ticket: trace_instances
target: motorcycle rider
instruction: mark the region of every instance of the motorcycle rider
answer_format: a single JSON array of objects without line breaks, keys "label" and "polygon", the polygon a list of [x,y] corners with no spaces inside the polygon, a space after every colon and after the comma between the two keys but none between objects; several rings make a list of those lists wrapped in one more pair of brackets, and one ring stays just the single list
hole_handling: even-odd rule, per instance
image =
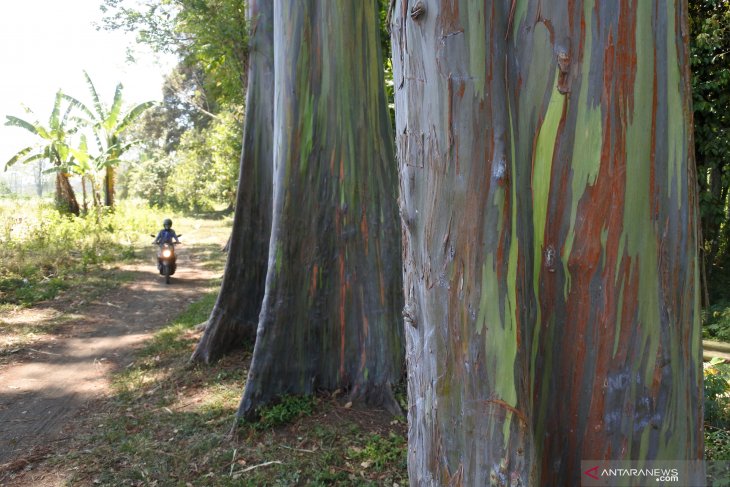
[{"label": "motorcycle rider", "polygon": [[[163,220],[163,229],[160,231],[155,239],[154,244],[161,245],[165,243],[173,243],[173,239],[178,245],[180,242],[176,233],[172,228],[172,220],[168,218]],[[158,262],[157,266],[160,273],[162,273],[162,259],[160,255],[158,255]]]},{"label": "motorcycle rider", "polygon": [[154,243],[158,245],[164,243],[172,243],[173,239],[176,243],[180,243],[176,233],[172,228],[172,220],[168,218],[163,220],[163,228],[158,234],[154,242]]}]

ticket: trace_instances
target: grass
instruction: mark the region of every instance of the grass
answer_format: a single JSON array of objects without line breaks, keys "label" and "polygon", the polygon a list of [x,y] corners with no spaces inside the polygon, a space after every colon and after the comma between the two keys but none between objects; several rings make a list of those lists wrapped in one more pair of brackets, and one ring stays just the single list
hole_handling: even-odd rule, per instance
[{"label": "grass", "polygon": [[304,416],[311,416],[315,408],[315,399],[310,396],[287,396],[282,398],[279,402],[272,405],[259,411],[259,420],[249,425],[258,430],[265,430],[278,427],[292,422],[297,419]]},{"label": "grass", "polygon": [[118,269],[118,265],[154,261],[150,233],[155,233],[164,217],[172,217],[188,242],[195,243],[186,251],[189,257],[202,267],[213,270],[222,270],[223,261],[219,243],[226,240],[230,231],[231,216],[211,220],[199,215],[188,216],[157,209],[151,209],[138,202],[122,201],[113,212],[105,211],[97,222],[96,216],[74,217],[60,215],[48,201],[36,200],[0,199],[0,326],[0,365],[4,364],[19,350],[30,345],[39,337],[53,332],[72,318],[74,308],[85,303],[134,278],[131,274]]},{"label": "grass", "polygon": [[115,375],[112,398],[98,405],[79,427],[68,449],[57,451],[32,471],[13,474],[31,476],[39,472],[65,472],[65,485],[157,485],[206,486],[323,485],[380,486],[407,485],[405,420],[391,418],[386,412],[349,408],[333,397],[287,397],[260,412],[262,422],[241,424],[234,439],[229,435],[250,363],[251,350],[244,350],[226,357],[214,366],[189,366],[187,361],[200,335],[194,326],[208,318],[216,296],[210,292],[191,305],[170,324],[158,332],[137,356],[133,364]]},{"label": "grass", "polygon": [[4,264],[0,270],[0,307],[14,306],[29,307],[39,302],[55,298],[61,291],[71,288],[80,280],[86,280],[89,273],[114,263],[133,259],[137,253],[135,248],[141,240],[141,229],[152,222],[152,213],[130,203],[123,204],[113,212],[107,211],[97,220],[95,215],[76,217],[61,215],[48,203],[38,200],[21,201],[17,200],[0,200],[0,259]]},{"label": "grass", "polygon": [[0,365],[7,363],[15,353],[30,345],[42,336],[53,333],[66,323],[75,319],[75,309],[87,302],[93,301],[103,294],[125,282],[129,282],[133,277],[131,273],[115,270],[99,268],[83,274],[70,274],[64,284],[64,293],[55,295],[53,300],[33,308],[6,303],[0,306]]},{"label": "grass", "polygon": [[39,302],[55,298],[60,293],[88,279],[90,273],[119,263],[134,261],[149,254],[152,233],[156,234],[164,217],[173,217],[177,231],[196,243],[195,258],[209,268],[220,268],[220,240],[225,241],[230,230],[231,216],[212,220],[205,219],[201,216],[188,216],[164,210],[150,208],[136,201],[121,201],[113,212],[105,210],[98,219],[94,214],[78,217],[59,214],[50,203],[39,200],[0,200],[0,261],[4,262],[0,269],[0,312],[16,307],[29,307]]}]

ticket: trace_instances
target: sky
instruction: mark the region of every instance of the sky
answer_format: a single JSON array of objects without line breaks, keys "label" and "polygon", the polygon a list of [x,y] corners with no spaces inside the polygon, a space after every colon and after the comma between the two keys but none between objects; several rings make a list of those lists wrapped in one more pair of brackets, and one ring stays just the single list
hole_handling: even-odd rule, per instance
[{"label": "sky", "polygon": [[[14,115],[32,121],[37,119],[45,123],[51,112],[56,92],[60,90],[91,105],[83,70],[88,72],[102,101],[110,104],[117,83],[124,83],[123,100],[127,106],[149,100],[160,100],[163,77],[173,66],[173,60],[169,58],[160,60],[144,46],[135,45],[133,35],[119,32],[97,31],[95,25],[101,21],[100,0],[28,0],[16,1],[4,0],[0,17],[0,169],[19,150],[33,143],[34,137],[21,128],[3,126],[7,115]],[[127,62],[127,50],[130,46],[134,49],[136,64]],[[26,114],[23,105],[32,109],[35,114]]]}]

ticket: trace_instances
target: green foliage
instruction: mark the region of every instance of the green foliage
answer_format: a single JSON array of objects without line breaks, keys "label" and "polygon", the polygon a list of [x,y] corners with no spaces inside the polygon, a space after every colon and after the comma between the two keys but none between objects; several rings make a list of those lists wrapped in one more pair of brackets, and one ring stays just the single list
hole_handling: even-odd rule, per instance
[{"label": "green foliage", "polygon": [[730,461],[730,431],[706,426],[705,433],[705,459],[708,461]]},{"label": "green foliage", "polygon": [[85,78],[92,103],[93,110],[77,99],[72,97],[65,97],[88,118],[78,119],[86,126],[92,128],[98,154],[93,157],[96,162],[97,169],[118,164],[121,156],[131,148],[132,143],[123,141],[122,134],[147,110],[156,104],[150,101],[138,104],[125,111],[123,105],[123,87],[121,83],[117,84],[111,104],[107,105],[101,100],[95,86],[88,73],[84,72]]},{"label": "green foliage", "polygon": [[730,303],[726,302],[719,302],[702,311],[703,327],[703,338],[708,339],[713,339],[728,342],[730,342]]},{"label": "green foliage", "polygon": [[[120,157],[131,147],[131,143],[122,141],[122,133],[146,110],[154,103],[148,102],[137,105],[126,112],[122,110],[122,84],[117,85],[112,103],[109,107],[102,103],[88,74],[84,72],[93,103],[94,110],[89,109],[85,104],[73,97],[58,91],[55,99],[53,108],[47,124],[37,121],[30,122],[16,116],[7,116],[6,125],[22,128],[37,136],[42,143],[37,147],[31,146],[19,150],[5,165],[6,169],[19,162],[47,161],[52,165],[48,172],[58,172],[77,175],[81,177],[83,191],[83,208],[87,209],[87,197],[86,184],[90,182],[93,205],[99,207],[102,203],[100,196],[101,188],[101,172],[104,168],[108,169],[119,163]],[[75,213],[79,213],[73,192],[69,184],[69,190],[57,194],[58,208],[68,208]],[[97,150],[95,154],[89,150],[88,140],[95,140]],[[106,188],[108,193],[113,193],[113,178],[109,178],[111,185]],[[89,134],[80,131],[88,128]]]},{"label": "green foliage", "polygon": [[[48,160],[56,170],[67,171],[69,165],[73,159],[70,152],[69,136],[77,130],[76,126],[68,124],[72,106],[63,106],[64,96],[60,89],[56,95],[53,107],[47,123],[45,124],[37,120],[28,121],[16,116],[6,116],[5,125],[24,129],[38,137],[41,143],[37,146],[31,146],[21,149],[10,159],[5,164],[5,170],[16,163],[27,163],[42,159]],[[26,109],[28,114],[33,114],[32,110]]]},{"label": "green foliage", "polygon": [[726,428],[730,426],[730,385],[727,380],[730,380],[730,365],[719,363],[710,366],[705,369],[704,378],[705,414],[705,422],[715,427],[722,428]]},{"label": "green foliage", "polygon": [[177,150],[167,156],[162,150],[154,150],[138,164],[131,166],[124,177],[123,193],[134,197],[145,198],[150,205],[161,206],[169,205],[174,208],[195,212],[208,211],[223,204],[232,209],[234,203],[239,167],[241,147],[242,115],[237,111],[224,111],[212,121],[208,127],[200,130],[191,129],[183,134]]},{"label": "green foliage", "polygon": [[722,461],[730,460],[730,419],[730,381],[730,365],[717,363],[705,368],[704,372],[705,444],[705,456],[707,460]]},{"label": "green foliage", "polygon": [[241,123],[235,114],[228,112],[213,121],[210,127],[199,132],[190,131],[185,134],[177,153],[178,163],[172,170],[169,189],[170,203],[175,207],[194,211],[209,210],[217,203],[225,203],[231,208],[235,200],[235,194],[241,148]]},{"label": "green foliage", "polygon": [[140,355],[143,357],[156,357],[163,353],[167,354],[180,352],[189,349],[192,343],[191,338],[185,336],[185,331],[189,330],[195,326],[207,320],[218,296],[218,292],[211,292],[204,295],[200,299],[189,305],[187,309],[181,314],[175,317],[172,323],[156,333],[152,340],[147,344]]},{"label": "green foliage", "polygon": [[115,212],[103,211],[97,215],[75,216],[62,214],[48,204],[25,201],[3,200],[0,204],[0,261],[4,262],[0,269],[0,304],[5,303],[28,305],[38,301],[53,298],[58,292],[66,287],[70,276],[99,265],[134,257],[134,244],[145,238],[149,228],[157,228],[159,218],[151,212],[128,204],[121,207]]},{"label": "green foliage", "polygon": [[120,179],[119,183],[122,197],[131,197],[144,199],[150,206],[159,207],[164,207],[167,202],[166,192],[170,175],[174,167],[174,159],[158,151],[157,157],[145,155],[138,163],[133,165],[126,171],[120,173]]},{"label": "green foliage", "polygon": [[690,40],[695,139],[695,150],[700,191],[699,200],[702,218],[703,246],[713,299],[717,297],[719,287],[714,281],[718,273],[715,268],[730,257],[730,212],[728,208],[730,190],[730,3],[726,0],[690,0],[689,4],[691,36]]},{"label": "green foliage", "polygon": [[131,167],[125,178],[124,193],[145,198],[152,204],[165,205],[196,212],[210,210],[222,203],[232,208],[235,198],[241,147],[242,118],[248,54],[248,25],[246,19],[246,2],[242,0],[156,0],[143,4],[130,0],[103,0],[104,28],[125,30],[136,33],[138,39],[154,49],[178,54],[182,61],[167,78],[163,90],[163,103],[145,114],[135,128],[136,136],[145,139],[143,162],[137,167]]},{"label": "green foliage", "polygon": [[381,43],[382,58],[383,62],[386,100],[388,106],[392,129],[395,130],[395,113],[394,92],[393,69],[391,57],[391,46],[389,28],[388,22],[391,21],[389,17],[391,2],[390,0],[379,0],[379,20],[380,18],[379,32]]},{"label": "green foliage", "polygon": [[309,416],[314,412],[315,404],[315,399],[311,396],[285,396],[277,403],[273,405],[265,407],[258,411],[259,421],[253,424],[255,429],[262,430],[273,428],[289,423],[303,416]]},{"label": "green foliage", "polygon": [[127,31],[135,33],[139,41],[159,51],[177,53],[183,61],[183,65],[197,69],[204,74],[202,85],[211,100],[223,105],[232,104],[241,105],[243,100],[248,52],[248,25],[246,19],[246,0],[155,0],[142,4],[128,0],[104,0],[101,7],[104,14],[103,24],[106,29]]},{"label": "green foliage", "polygon": [[385,468],[395,465],[405,469],[407,460],[407,442],[405,438],[395,433],[391,432],[387,438],[381,436],[377,434],[372,434],[368,437],[367,442],[364,448],[351,448],[348,454],[351,458],[365,462],[369,467],[371,466],[377,471],[381,471]]}]

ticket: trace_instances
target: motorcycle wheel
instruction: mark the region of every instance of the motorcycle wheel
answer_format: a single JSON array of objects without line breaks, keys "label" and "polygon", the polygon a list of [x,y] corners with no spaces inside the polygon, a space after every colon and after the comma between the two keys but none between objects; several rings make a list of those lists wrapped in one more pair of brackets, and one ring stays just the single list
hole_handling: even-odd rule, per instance
[{"label": "motorcycle wheel", "polygon": [[163,267],[163,271],[165,276],[165,280],[166,284],[170,284],[171,280],[171,270],[169,265],[164,265]]}]

